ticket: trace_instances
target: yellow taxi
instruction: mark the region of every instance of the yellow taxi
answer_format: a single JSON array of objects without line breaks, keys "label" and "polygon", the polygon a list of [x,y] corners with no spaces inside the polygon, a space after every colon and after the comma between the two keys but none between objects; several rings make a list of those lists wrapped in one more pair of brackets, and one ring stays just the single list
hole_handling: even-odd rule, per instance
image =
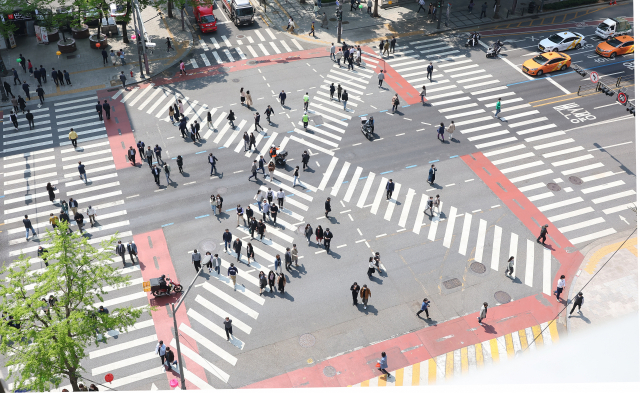
[{"label": "yellow taxi", "polygon": [[634,37],[627,35],[624,35],[616,37],[612,37],[601,43],[597,46],[595,52],[600,55],[604,57],[608,57],[612,59],[618,55],[622,55],[634,52]]},{"label": "yellow taxi", "polygon": [[526,74],[539,76],[545,73],[548,73],[556,71],[563,71],[571,65],[571,57],[563,53],[553,52],[546,52],[536,56],[524,62],[522,66],[522,69]]}]

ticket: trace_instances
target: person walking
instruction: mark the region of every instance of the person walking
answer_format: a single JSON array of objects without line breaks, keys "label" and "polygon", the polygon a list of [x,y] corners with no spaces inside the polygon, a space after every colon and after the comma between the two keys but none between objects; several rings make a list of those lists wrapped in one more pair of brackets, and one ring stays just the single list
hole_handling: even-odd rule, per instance
[{"label": "person walking", "polygon": [[[268,105],[264,113],[266,116],[267,120],[269,124],[273,124],[271,122],[271,116],[275,113],[273,109],[270,105]],[[262,130],[262,127],[261,128]]]},{"label": "person walking", "polygon": [[242,220],[245,227],[246,225],[246,221],[244,217],[244,213],[243,209],[239,203],[236,208],[237,216],[237,226],[240,226],[240,220]]},{"label": "person walking", "polygon": [[47,183],[46,188],[50,201],[50,202],[54,202],[55,198],[55,187],[50,184],[52,183]]},{"label": "person walking", "polygon": [[422,304],[421,303],[421,308],[416,314],[416,316],[420,316],[421,313],[424,312],[426,316],[426,319],[430,319],[428,309],[429,306],[430,308],[430,301],[426,298],[424,298]]},{"label": "person walking", "polygon": [[554,291],[554,293],[556,296],[556,301],[560,303],[561,301],[560,296],[566,286],[565,275],[561,275],[559,281],[558,279],[556,291]]},{"label": "person walking", "polygon": [[372,4],[373,6],[372,0],[367,0],[367,13],[371,14],[372,10]]},{"label": "person walking", "polygon": [[315,233],[317,245],[320,245],[320,240],[324,239],[323,238],[324,232],[321,226],[319,224],[315,231]]},{"label": "person walking", "polygon": [[36,92],[39,98],[41,104],[44,104],[44,91],[41,85],[38,85],[37,89],[36,87]]},{"label": "person walking", "polygon": [[252,177],[256,179],[256,181],[258,181],[257,174],[257,160],[254,160],[250,170],[251,172],[251,176],[247,179],[250,181]]},{"label": "person walking", "polygon": [[247,108],[251,109],[252,103],[253,105],[252,98],[250,93],[251,92],[247,90],[246,95],[246,100]]},{"label": "person walking", "polygon": [[328,18],[325,12],[323,12],[321,27],[327,29],[328,29]]},{"label": "person walking", "polygon": [[232,129],[235,129],[234,121],[235,119],[235,115],[233,111],[231,110],[230,110],[228,115],[227,118]]},{"label": "person walking", "polygon": [[207,124],[210,129],[213,128],[214,128],[212,122],[212,116],[210,111],[208,111],[207,114]]},{"label": "person walking", "polygon": [[22,82],[19,77],[17,70],[16,71],[13,67],[12,70],[12,71],[14,79],[14,85],[21,84],[22,84]]},{"label": "person walking", "polygon": [[313,35],[314,39],[316,37],[315,34],[315,23],[316,22],[312,21],[311,26],[310,33],[308,34],[309,36]]},{"label": "person walking", "polygon": [[306,112],[308,110],[309,100],[310,99],[307,91],[303,97],[303,108]]},{"label": "person walking", "polygon": [[285,251],[285,268],[288,272],[291,268],[292,260],[292,256],[290,250],[291,249],[287,247]]},{"label": "person walking", "polygon": [[84,178],[84,182],[87,183],[87,177],[86,172],[85,165],[80,162],[79,160],[78,165],[79,176],[82,181],[83,176]]},{"label": "person walking", "polygon": [[17,113],[20,109],[19,110],[19,106],[17,98],[13,97],[12,96],[11,102],[13,109],[12,113],[13,112]]},{"label": "person walking", "polygon": [[172,46],[171,41],[169,37],[166,37],[166,41],[167,51],[168,53],[172,48]]},{"label": "person walking", "polygon": [[144,148],[145,146],[144,142],[139,140],[137,143],[137,147],[141,157],[141,160],[145,161],[145,152]]},{"label": "person walking", "polygon": [[441,121],[439,128],[438,126],[437,131],[437,139],[441,141],[441,143],[444,143],[444,134],[445,130],[444,125]]},{"label": "person walking", "polygon": [[10,115],[10,119],[15,129],[18,130],[19,127],[18,124],[17,114],[13,111],[11,111]]},{"label": "person walking", "polygon": [[364,309],[366,310],[369,298],[371,297],[371,292],[365,283],[360,290],[360,297],[362,300],[363,305],[364,303]]},{"label": "person walking", "polygon": [[270,161],[268,165],[269,177],[270,181],[273,181],[274,179],[274,175],[273,177],[275,170],[275,163],[272,159],[272,161]]},{"label": "person walking", "polygon": [[378,370],[382,372],[385,376],[385,378],[388,378],[391,374],[385,369],[388,368],[387,361],[387,357],[386,352],[382,352],[380,360],[378,362],[378,366],[379,364]]},{"label": "person walking", "polygon": [[285,276],[282,272],[279,276],[278,281],[278,289],[282,295],[285,292],[286,280]]},{"label": "person walking", "polygon": [[274,286],[276,285],[275,280],[276,282],[276,275],[274,271],[272,270],[271,269],[267,276],[268,283],[270,290],[270,292],[274,292]]},{"label": "person walking", "polygon": [[234,251],[236,254],[237,261],[239,262],[241,258],[242,254],[242,241],[238,238],[237,237],[235,241],[234,241],[232,246]]},{"label": "person walking", "polygon": [[577,306],[578,310],[578,311],[582,316],[581,307],[584,303],[584,297],[582,292],[579,292],[575,298],[573,300],[573,306],[570,312],[570,316],[573,313]]},{"label": "person walking", "polygon": [[[77,200],[72,199],[74,198],[69,198],[69,202],[68,205],[74,216],[77,212],[78,206]],[[63,208],[64,210],[64,205]]]},{"label": "person walking", "polygon": [[341,98],[342,99],[343,107],[344,111],[347,111],[347,108],[346,108],[348,100],[348,94],[346,89],[344,90],[343,90]]},{"label": "person walking", "polygon": [[330,251],[330,244],[333,237],[333,235],[329,228],[327,227],[324,232],[323,235],[324,245],[327,252],[328,254]]},{"label": "person walking", "polygon": [[108,65],[108,59],[109,55],[105,48],[103,48],[101,52],[103,60],[103,64],[104,66]]},{"label": "person walking", "polygon": [[330,54],[330,59],[334,60],[335,62],[335,55],[336,49],[334,43],[331,43]]},{"label": "person walking", "polygon": [[276,203],[271,203],[270,209],[271,217],[273,221],[273,225],[276,226],[277,224],[277,215],[279,211],[279,209]]},{"label": "person walking", "polygon": [[122,65],[126,65],[124,51],[122,48],[119,52],[119,55],[121,62]]},{"label": "person walking", "polygon": [[432,75],[434,67],[433,66],[432,62],[431,61],[427,67],[427,76],[430,81],[431,83],[432,81]]},{"label": "person walking", "polygon": [[95,108],[97,113],[99,117],[99,120],[102,121],[103,119],[103,114],[102,116],[103,108],[103,107],[100,101],[98,100],[96,105]]},{"label": "person walking", "polygon": [[26,96],[27,96],[28,100],[30,100],[30,93],[29,89],[30,85],[25,81],[24,82],[22,85],[23,91],[24,91]]},{"label": "person walking", "polygon": [[498,115],[501,111],[501,98],[499,98],[496,104],[496,112],[494,116],[495,117],[497,118]]},{"label": "person walking", "polygon": [[129,161],[131,162],[134,167],[136,164],[135,160],[136,156],[136,151],[131,145],[127,153]]},{"label": "person walking", "polygon": [[[139,264],[139,262],[137,246],[133,241],[129,241],[127,245],[127,251],[130,257],[133,266],[134,264],[135,266],[135,259],[137,259]],[[95,223],[95,218],[94,221]]]},{"label": "person walking", "polygon": [[213,268],[216,272],[218,276],[220,275],[221,259],[218,255],[219,254],[214,254],[214,256],[212,259]]},{"label": "person walking", "polygon": [[65,70],[63,70],[63,74],[67,85],[72,85],[71,81],[70,80],[70,74]]},{"label": "person walking", "polygon": [[211,167],[210,176],[213,176],[215,172],[216,173],[217,173],[216,164],[214,164],[218,161],[216,157],[211,153],[210,153],[208,157],[208,161]]},{"label": "person walking", "polygon": [[[167,371],[171,370],[175,365],[177,368],[177,360],[175,360],[175,356],[173,352],[170,347],[166,347],[165,356],[165,364],[164,362],[165,370]],[[98,390],[97,387],[96,390]]]},{"label": "person walking", "polygon": [[159,164],[160,163],[164,163],[161,156],[162,148],[157,144],[156,144],[153,150]]},{"label": "person walking", "polygon": [[26,107],[26,102],[19,94],[17,100],[19,105],[19,109],[21,110],[24,115]]},{"label": "person walking", "polygon": [[126,82],[127,78],[126,77],[123,70],[120,74],[119,77],[120,81],[121,80],[122,86],[124,89]]},{"label": "person walking", "polygon": [[376,270],[373,257],[369,257],[368,266],[367,275],[371,281],[372,275],[375,271]]},{"label": "person walking", "polygon": [[151,150],[151,146],[148,146],[146,151],[145,154],[148,164],[150,168],[152,167],[153,157],[153,151]]},{"label": "person walking", "polygon": [[109,54],[111,59],[111,62],[112,66],[116,66],[117,60],[117,56],[115,51],[113,50],[111,50]]},{"label": "person walking", "polygon": [[31,232],[34,237],[37,236],[37,235],[28,216],[29,215],[25,215],[23,221],[24,226],[26,231],[26,240],[30,239],[29,238],[29,231],[31,231]]},{"label": "person walking", "polygon": [[176,164],[178,165],[179,172],[182,173],[183,173],[183,160],[181,156],[182,155],[178,155],[176,160]]},{"label": "person walking", "polygon": [[397,92],[392,98],[392,113],[394,113],[396,112],[400,102],[399,99]]},{"label": "person walking", "polygon": [[231,263],[229,268],[228,269],[228,276],[233,284],[234,290],[235,292],[236,290],[236,282],[237,278],[238,270],[234,265],[234,263]]},{"label": "person walking", "polygon": [[226,317],[223,323],[227,339],[227,341],[230,341],[230,336],[233,336],[232,327],[232,320],[228,317]]},{"label": "person walking", "polygon": [[303,113],[302,120],[303,126],[306,131],[308,126],[309,121],[309,117],[306,111]]},{"label": "person walking", "polygon": [[422,89],[419,94],[420,94],[420,97],[422,105],[424,106],[425,102],[426,94],[426,86],[422,86]]},{"label": "person walking", "polygon": [[[545,246],[546,236],[548,232],[548,224],[543,224],[545,225],[542,225],[539,237],[537,238],[537,242]],[[541,240],[542,238],[542,242]]]},{"label": "person walking", "polygon": [[167,182],[167,184],[170,184],[171,181],[170,176],[170,169],[169,165],[165,162],[163,165],[163,168]]},{"label": "person walking", "polygon": [[96,222],[97,209],[89,205],[86,211],[86,213],[90,220],[90,224],[93,228]]},{"label": "person walking", "polygon": [[283,89],[280,94],[279,92],[279,101],[280,99],[281,106],[283,106],[285,105],[286,95],[285,91]]},{"label": "person walking", "polygon": [[325,202],[325,217],[329,218],[328,217],[328,213],[331,212],[331,199],[329,196]]},{"label": "person walking", "polygon": [[280,188],[280,189],[276,194],[277,199],[279,208],[283,209],[283,203],[285,198],[285,194],[282,188]]},{"label": "person walking", "polygon": [[381,71],[380,69],[379,75],[378,73],[379,88],[383,87],[382,86],[382,84],[385,78],[385,76],[382,69]]},{"label": "person walking", "polygon": [[358,282],[354,282],[352,286],[350,288],[352,295],[353,305],[356,306],[357,306],[358,302],[359,301],[357,301],[360,290],[360,286],[356,283]]},{"label": "person walking", "polygon": [[103,105],[103,109],[104,109],[107,120],[111,119],[110,118],[110,105],[105,98]]},{"label": "person walking", "polygon": [[[255,254],[254,249],[250,241],[249,243],[248,241],[246,249],[247,255],[247,265],[250,265],[252,258],[255,263]],[[255,220],[256,219],[252,220],[255,221]]]},{"label": "person walking", "polygon": [[336,89],[334,84],[333,81],[329,87],[330,99],[331,100],[333,100],[335,91]]},{"label": "person walking", "polygon": [[195,248],[192,254],[192,264],[193,264],[197,274],[198,273],[199,273],[201,269],[201,262],[202,258],[200,253]]},{"label": "person walking", "polygon": [[164,365],[165,363],[166,347],[161,339],[157,344],[155,349],[155,353],[160,356],[161,364]]},{"label": "person walking", "polygon": [[123,268],[126,267],[125,258],[125,247],[120,240],[119,240],[115,249],[116,254],[120,256],[122,260],[123,266]]},{"label": "person walking", "polygon": [[183,74],[186,76],[187,74],[186,70],[186,66],[183,60],[181,60],[179,64],[179,71],[180,75],[184,75]]},{"label": "person walking", "polygon": [[481,309],[479,314],[478,319],[479,324],[482,324],[482,320],[484,320],[485,319],[487,315],[488,303],[486,302],[484,302]]},{"label": "person walking", "polygon": [[4,81],[3,84],[5,90],[7,94],[8,95],[12,95],[10,96],[15,97],[12,92],[11,89],[10,84],[6,81]]},{"label": "person walking", "polygon": [[508,264],[506,269],[505,271],[505,275],[511,277],[509,278],[513,278],[513,274],[514,270],[515,262],[514,256],[511,256],[508,260]]},{"label": "person walking", "polygon": [[[264,236],[266,232],[266,226],[262,219],[258,221],[256,229],[257,231],[261,241],[264,239]],[[265,204],[262,206],[266,208],[269,206]]]},{"label": "person walking", "polygon": [[481,11],[480,18],[486,17],[486,13],[487,7],[488,7],[487,2],[483,2],[485,3],[481,6]]},{"label": "person walking", "polygon": [[157,185],[160,186],[160,169],[154,164],[151,171],[153,176],[154,176],[154,180]]},{"label": "person walking", "polygon": [[301,182],[299,178],[299,166],[296,166],[294,170],[293,179],[293,187],[297,186],[296,185],[296,181],[301,187],[304,187]]},{"label": "person walking", "polygon": [[303,172],[308,166],[308,163],[310,159],[310,157],[309,153],[305,150],[302,155]]},{"label": "person walking", "polygon": [[30,129],[31,129],[35,128],[34,117],[34,116],[31,112],[30,114],[30,110],[27,110],[27,114],[26,112],[25,117],[27,119]]},{"label": "person walking", "polygon": [[427,183],[428,182],[432,187],[435,181],[437,169],[435,165],[436,164],[432,164],[430,169],[429,171]]},{"label": "person walking", "polygon": [[395,186],[395,184],[391,178],[387,183],[385,189],[386,187],[386,198],[388,201],[391,197],[393,193]]},{"label": "person walking", "polygon": [[421,9],[426,13],[426,9],[424,8],[425,2],[424,0],[419,0],[419,7],[417,11],[418,14]]},{"label": "person walking", "polygon": [[448,126],[446,130],[449,135],[448,139],[451,141],[451,140],[455,141],[455,139],[453,136],[453,134],[455,130],[455,125],[453,120],[452,120],[450,125]]},{"label": "person walking", "polygon": [[470,2],[468,6],[469,12],[470,13],[471,13],[474,6],[474,0],[470,0]]},{"label": "person walking", "polygon": [[386,53],[388,57],[389,56],[389,52],[390,46],[389,40],[386,40],[384,45],[383,56],[384,54],[385,53]]},{"label": "person walking", "polygon": [[313,230],[310,224],[307,223],[304,230],[304,234],[307,239],[308,243],[309,246],[311,241],[310,239],[313,234]]},{"label": "person walking", "polygon": [[[264,198],[262,205],[262,209],[261,211],[263,216],[263,220],[266,222],[268,219],[270,211],[270,203],[265,199]],[[258,231],[260,234],[260,227],[258,227]]]}]

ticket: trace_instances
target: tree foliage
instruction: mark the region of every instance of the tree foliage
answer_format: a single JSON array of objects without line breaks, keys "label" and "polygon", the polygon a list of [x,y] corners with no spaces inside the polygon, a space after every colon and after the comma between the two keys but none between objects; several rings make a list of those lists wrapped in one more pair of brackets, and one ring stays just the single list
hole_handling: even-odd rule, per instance
[{"label": "tree foliage", "polygon": [[[114,254],[105,250],[112,250],[117,237],[102,242],[98,250],[87,242],[87,238],[77,232],[69,233],[66,223],[60,222],[55,230],[47,232],[42,243],[50,244],[43,256],[49,266],[32,271],[30,257],[23,255],[9,266],[5,264],[0,272],[4,280],[0,288],[0,310],[7,321],[0,322],[0,333],[2,340],[0,351],[5,357],[10,379],[14,380],[14,388],[37,391],[49,391],[67,379],[76,392],[83,369],[81,362],[87,356],[86,349],[91,344],[100,345],[105,339],[99,339],[97,332],[103,333],[115,329],[125,333],[149,307],[133,308],[129,306],[111,310],[107,313],[98,313],[99,306],[109,292],[128,285],[129,278],[110,266]],[[52,294],[56,300],[52,307],[47,302]]]}]

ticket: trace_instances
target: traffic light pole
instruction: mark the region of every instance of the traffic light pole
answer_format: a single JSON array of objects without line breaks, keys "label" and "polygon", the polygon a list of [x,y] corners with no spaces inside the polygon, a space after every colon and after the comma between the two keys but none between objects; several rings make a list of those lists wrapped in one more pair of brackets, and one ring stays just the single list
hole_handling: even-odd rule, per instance
[{"label": "traffic light pole", "polygon": [[342,3],[338,0],[336,2],[337,7],[336,8],[336,17],[338,22],[337,29],[337,42],[339,43],[341,42],[342,22]]},{"label": "traffic light pole", "polygon": [[438,22],[437,27],[438,31],[441,27],[442,13],[442,1],[440,0],[437,3],[438,9],[439,7]]}]

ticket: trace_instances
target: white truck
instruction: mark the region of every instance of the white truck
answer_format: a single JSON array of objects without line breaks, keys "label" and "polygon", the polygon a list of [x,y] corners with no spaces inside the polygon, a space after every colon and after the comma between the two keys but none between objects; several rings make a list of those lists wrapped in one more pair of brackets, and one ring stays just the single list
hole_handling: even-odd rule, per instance
[{"label": "white truck", "polygon": [[595,34],[601,38],[605,39],[616,36],[625,35],[629,34],[631,32],[632,28],[631,24],[623,17],[619,17],[617,18],[607,18],[597,26]]}]

